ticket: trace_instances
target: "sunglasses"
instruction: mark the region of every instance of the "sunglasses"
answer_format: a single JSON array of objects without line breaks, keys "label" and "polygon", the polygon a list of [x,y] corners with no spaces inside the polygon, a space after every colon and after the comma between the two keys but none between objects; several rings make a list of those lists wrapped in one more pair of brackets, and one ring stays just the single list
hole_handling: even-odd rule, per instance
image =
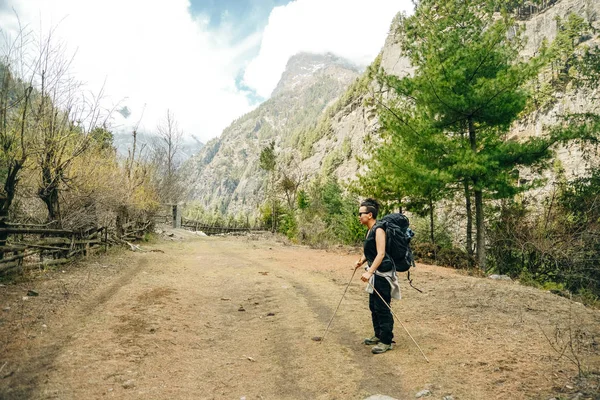
[{"label": "sunglasses", "polygon": [[359,212],[358,215],[359,217],[363,215],[364,214],[368,214],[371,212]]}]

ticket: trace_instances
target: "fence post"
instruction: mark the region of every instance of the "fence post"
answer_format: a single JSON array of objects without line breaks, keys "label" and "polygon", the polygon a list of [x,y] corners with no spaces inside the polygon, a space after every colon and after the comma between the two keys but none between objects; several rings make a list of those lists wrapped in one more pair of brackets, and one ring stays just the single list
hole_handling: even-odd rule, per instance
[{"label": "fence post", "polygon": [[173,205],[173,228],[181,228],[181,208],[177,205]]}]

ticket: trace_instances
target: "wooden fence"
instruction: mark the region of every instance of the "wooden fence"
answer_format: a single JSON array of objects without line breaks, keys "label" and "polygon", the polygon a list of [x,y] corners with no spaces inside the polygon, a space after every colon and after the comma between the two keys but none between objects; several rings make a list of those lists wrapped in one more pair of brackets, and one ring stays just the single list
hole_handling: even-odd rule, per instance
[{"label": "wooden fence", "polygon": [[234,225],[230,226],[225,226],[196,221],[183,218],[181,223],[181,227],[185,229],[196,231],[201,231],[208,235],[231,233],[240,232],[238,233],[247,232],[264,232],[267,230],[261,226],[238,226]]},{"label": "wooden fence", "polygon": [[139,222],[131,221],[118,228],[96,227],[85,230],[76,231],[72,230],[48,228],[48,225],[39,225],[12,223],[5,223],[0,228],[0,233],[7,236],[7,241],[0,246],[0,275],[18,271],[23,271],[33,268],[41,268],[68,263],[77,257],[86,256],[90,253],[102,249],[106,250],[110,246],[124,244],[142,238],[152,225],[152,222]]}]

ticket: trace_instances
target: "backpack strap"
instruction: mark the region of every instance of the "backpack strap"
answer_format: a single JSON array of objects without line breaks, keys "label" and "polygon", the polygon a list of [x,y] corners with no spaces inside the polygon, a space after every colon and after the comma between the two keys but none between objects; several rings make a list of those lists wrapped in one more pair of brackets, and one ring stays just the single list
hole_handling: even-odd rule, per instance
[{"label": "backpack strap", "polygon": [[[409,281],[409,285],[414,289],[421,293],[423,293],[423,291],[417,288],[412,284],[412,280],[410,277],[410,268],[407,272],[407,280]],[[416,266],[416,264],[413,258],[412,263],[412,267],[415,268]]]},{"label": "backpack strap", "polygon": [[407,278],[410,286],[414,289],[421,293],[423,293],[423,291],[419,289],[414,286],[413,287],[412,280],[410,277],[410,271],[411,270],[407,271]]}]

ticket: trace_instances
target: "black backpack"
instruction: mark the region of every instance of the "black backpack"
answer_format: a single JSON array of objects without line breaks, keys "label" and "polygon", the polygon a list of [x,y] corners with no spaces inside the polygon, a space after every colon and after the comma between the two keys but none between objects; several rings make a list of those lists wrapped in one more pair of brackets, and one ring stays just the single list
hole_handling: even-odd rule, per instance
[{"label": "black backpack", "polygon": [[415,265],[414,259],[410,245],[411,240],[415,233],[409,227],[409,220],[405,215],[398,213],[395,213],[384,216],[380,221],[386,233],[386,253],[392,261],[397,272],[407,272],[407,279],[410,286],[421,293],[424,293],[413,285],[410,276],[410,268]]},{"label": "black backpack", "polygon": [[383,217],[380,221],[386,232],[386,253],[391,259],[397,272],[407,272],[414,264],[414,260],[410,244],[412,238],[415,234],[409,227],[409,220],[405,215],[398,213],[393,213]]}]

